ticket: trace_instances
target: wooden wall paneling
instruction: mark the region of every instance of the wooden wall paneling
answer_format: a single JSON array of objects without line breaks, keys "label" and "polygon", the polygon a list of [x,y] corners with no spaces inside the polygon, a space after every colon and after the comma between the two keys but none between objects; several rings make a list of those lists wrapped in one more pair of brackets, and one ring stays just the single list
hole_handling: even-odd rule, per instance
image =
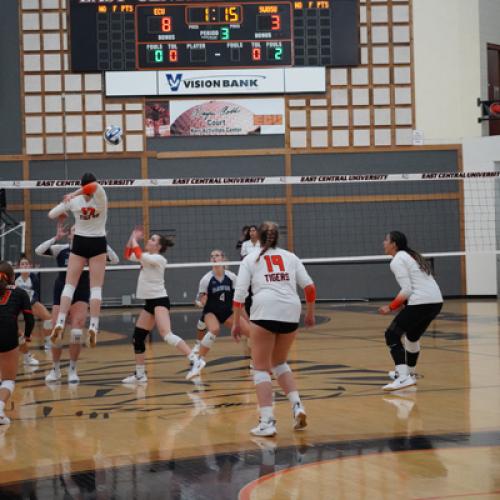
[{"label": "wooden wall paneling", "polygon": [[[143,217],[144,233],[146,239],[150,233],[150,214],[149,210],[150,206],[149,189],[145,187],[142,190],[142,194],[143,208],[142,206]],[[141,156],[141,176],[144,180],[149,178],[148,167],[148,159],[146,155]]]},{"label": "wooden wall paneling", "polygon": [[[370,146],[376,146],[375,141],[375,120],[373,86],[373,74],[372,70],[373,66],[372,37],[371,12],[371,9],[367,8],[367,21],[366,25],[367,37],[367,46],[368,52],[367,69],[368,75],[369,97],[369,104],[370,138]],[[366,1],[370,3],[370,0]]]},{"label": "wooden wall paneling", "polygon": [[[29,189],[23,189],[23,216],[25,224],[25,253],[32,258],[32,224],[31,215],[32,211],[31,206],[31,197]],[[29,161],[25,158],[22,164],[22,170],[23,180],[29,180]]]}]

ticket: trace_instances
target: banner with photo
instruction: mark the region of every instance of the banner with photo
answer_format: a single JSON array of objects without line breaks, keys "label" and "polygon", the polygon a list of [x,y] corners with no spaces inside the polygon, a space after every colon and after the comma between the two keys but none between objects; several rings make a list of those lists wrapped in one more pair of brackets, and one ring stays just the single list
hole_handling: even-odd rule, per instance
[{"label": "banner with photo", "polygon": [[283,98],[267,98],[265,99],[235,99],[207,100],[161,100],[147,101],[145,110],[146,137],[193,136],[281,134],[285,134],[285,103]]}]

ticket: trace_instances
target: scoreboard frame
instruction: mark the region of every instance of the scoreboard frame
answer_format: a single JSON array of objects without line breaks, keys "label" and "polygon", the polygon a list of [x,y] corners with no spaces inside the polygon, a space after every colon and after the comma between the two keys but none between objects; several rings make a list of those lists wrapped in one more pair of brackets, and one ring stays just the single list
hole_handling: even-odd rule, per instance
[{"label": "scoreboard frame", "polygon": [[[343,67],[359,65],[361,59],[360,28],[359,15],[360,9],[359,0],[265,0],[258,1],[254,0],[196,0],[192,3],[188,0],[68,0],[67,16],[68,22],[70,69],[75,73],[115,71],[214,69],[303,66]],[[265,61],[248,65],[248,52],[238,60],[229,60],[227,45],[222,57],[219,53],[217,61],[192,63],[186,56],[183,64],[169,64],[164,54],[164,65],[139,64],[137,11],[144,7],[168,8],[174,6],[185,6],[185,17],[189,8],[227,8],[249,4],[265,6],[279,4],[290,4],[290,42],[287,38],[285,50],[290,52],[278,63]],[[250,39],[247,44],[261,44],[262,50],[273,44],[272,38],[260,37],[256,39],[257,28],[263,29],[254,18]],[[194,27],[198,29],[218,30],[220,26],[226,25],[225,35],[230,33],[231,23],[212,21]],[[175,40],[170,43],[211,43],[211,39],[200,41]],[[240,44],[241,40],[228,40],[220,35],[219,43]],[[238,17],[240,25],[251,21],[244,19],[243,6]],[[184,22],[185,27],[193,26],[188,17]],[[235,34],[236,30],[231,30],[231,35]],[[273,57],[272,50],[270,55],[265,57]],[[267,20],[265,26],[270,27]]]}]

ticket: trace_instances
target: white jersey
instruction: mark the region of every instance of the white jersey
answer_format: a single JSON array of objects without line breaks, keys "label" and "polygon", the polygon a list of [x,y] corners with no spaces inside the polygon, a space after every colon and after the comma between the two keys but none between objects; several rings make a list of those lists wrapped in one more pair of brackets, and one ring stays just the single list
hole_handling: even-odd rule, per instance
[{"label": "white jersey", "polygon": [[434,278],[421,270],[417,262],[411,255],[404,251],[400,251],[391,259],[390,267],[397,281],[401,288],[401,292],[408,300],[408,305],[413,305],[439,303],[443,302],[443,298],[440,290]]},{"label": "white jersey", "polygon": [[261,246],[260,241],[258,241],[254,244],[251,240],[247,240],[242,243],[241,249],[240,253],[242,258],[243,258],[257,250],[259,250],[260,252]]},{"label": "white jersey", "polygon": [[141,262],[141,270],[138,279],[136,293],[136,297],[139,299],[154,299],[168,296],[165,286],[165,280],[164,276],[167,263],[167,259],[159,254],[151,254],[147,252],[143,252],[140,259],[139,259],[132,253],[128,260]]},{"label": "white jersey", "polygon": [[26,280],[21,276],[23,275],[19,275],[16,279],[15,282],[15,286],[24,290],[25,290],[29,297],[31,303],[32,300],[33,302],[33,298],[35,294],[34,285],[32,281],[30,275]]},{"label": "white jersey", "polygon": [[268,249],[257,262],[257,253],[250,254],[243,260],[240,266],[234,300],[240,303],[244,302],[247,295],[249,286],[251,286],[253,295],[250,316],[251,320],[269,320],[299,323],[301,308],[301,302],[297,290],[297,285],[304,288],[313,283],[303,264],[296,255],[281,248]]},{"label": "white jersey", "polygon": [[64,213],[72,212],[75,219],[75,235],[87,237],[99,237],[106,236],[106,232],[105,228],[107,219],[107,196],[104,189],[98,184],[95,192],[87,202],[85,195],[77,196],[66,203],[62,202],[49,212],[49,217],[55,219]]}]

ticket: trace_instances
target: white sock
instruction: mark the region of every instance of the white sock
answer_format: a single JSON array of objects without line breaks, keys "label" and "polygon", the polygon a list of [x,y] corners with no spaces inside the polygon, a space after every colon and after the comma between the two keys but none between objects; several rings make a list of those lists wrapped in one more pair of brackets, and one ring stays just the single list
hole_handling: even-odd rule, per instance
[{"label": "white sock", "polygon": [[60,361],[55,361],[54,360],[53,365],[54,370],[59,371],[60,369]]},{"label": "white sock", "polygon": [[98,331],[99,323],[99,317],[91,317],[90,319],[89,328],[97,332]]},{"label": "white sock", "polygon": [[260,407],[260,417],[262,422],[269,422],[270,420],[274,420],[273,410],[273,406],[267,406],[265,407]]},{"label": "white sock", "polygon": [[145,367],[146,366],[137,364],[136,367],[136,374],[137,378],[142,378],[145,374]]},{"label": "white sock", "polygon": [[66,313],[59,312],[57,318],[56,325],[60,326],[64,326],[66,319]]},{"label": "white sock", "polygon": [[29,352],[24,354],[24,358],[25,360],[29,360],[30,358],[30,354]]},{"label": "white sock", "polygon": [[298,391],[290,391],[287,395],[288,398],[293,408],[294,405],[295,407],[295,404],[301,404],[301,402]]},{"label": "white sock", "polygon": [[396,371],[399,375],[402,379],[403,378],[409,375],[410,371],[409,372],[409,367],[405,364],[401,364],[403,365],[396,365]]},{"label": "white sock", "polygon": [[409,367],[409,371],[410,375],[415,375],[416,371],[416,367]]},{"label": "white sock", "polygon": [[5,402],[0,400],[0,413],[3,413],[4,411],[5,406]]},{"label": "white sock", "polygon": [[69,365],[70,370],[75,370],[76,372],[77,361],[74,361],[70,360]]}]

